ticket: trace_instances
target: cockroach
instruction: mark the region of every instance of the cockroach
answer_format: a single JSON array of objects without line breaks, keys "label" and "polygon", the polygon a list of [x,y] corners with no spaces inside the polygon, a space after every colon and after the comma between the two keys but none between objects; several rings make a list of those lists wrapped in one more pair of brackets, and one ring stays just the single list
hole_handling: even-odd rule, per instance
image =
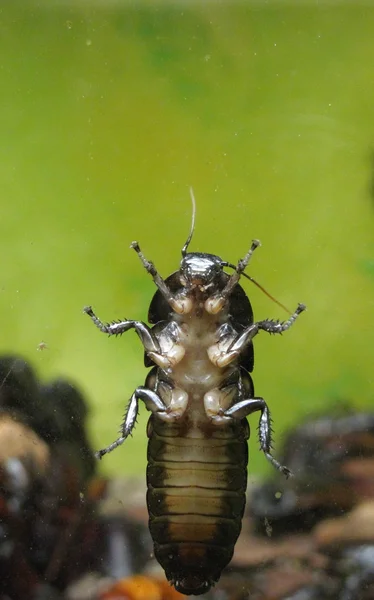
[{"label": "cockroach", "polygon": [[[147,495],[150,533],[153,539],[155,556],[165,571],[167,579],[180,592],[187,595],[202,595],[218,580],[224,567],[229,563],[240,532],[246,497],[249,427],[246,417],[256,411],[260,411],[259,430],[260,448],[269,462],[288,477],[291,472],[273,457],[270,411],[264,399],[255,395],[251,375],[254,363],[253,339],[261,330],[275,335],[287,331],[306,307],[301,303],[285,322],[268,319],[254,322],[251,304],[239,281],[244,276],[256,282],[244,272],[259,241],[254,239],[245,257],[234,265],[213,254],[187,251],[194,231],[195,201],[191,190],[193,213],[191,229],[183,248],[180,269],[164,280],[151,261],[146,259],[137,242],[131,244],[157,288],[149,307],[148,320],[152,327],[140,321],[126,319],[105,324],[97,317],[90,306],[84,309],[99,330],[111,336],[135,329],[145,349],[145,367],[152,367],[143,386],[137,387],[128,403],[119,438],[96,454],[99,458],[121,445],[133,430],[141,400],[152,414],[147,426],[148,444]],[[230,275],[223,268],[234,269]]]}]

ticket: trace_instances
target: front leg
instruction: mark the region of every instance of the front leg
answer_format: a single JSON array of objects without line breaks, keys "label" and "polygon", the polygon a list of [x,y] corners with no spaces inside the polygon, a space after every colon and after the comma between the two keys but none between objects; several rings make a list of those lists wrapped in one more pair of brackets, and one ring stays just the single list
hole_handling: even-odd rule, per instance
[{"label": "front leg", "polygon": [[163,278],[159,274],[156,268],[152,262],[146,259],[140,248],[139,243],[135,241],[129,246],[136,251],[145,269],[152,277],[155,284],[170,306],[175,313],[180,314],[184,314],[190,312],[192,308],[192,301],[184,294],[174,295],[167,285]]},{"label": "front leg", "polygon": [[223,290],[207,299],[205,303],[205,308],[208,313],[212,314],[216,314],[221,311],[227,300],[231,294],[235,286],[239,281],[241,276],[248,264],[255,249],[261,245],[259,240],[253,240],[250,248],[244,258],[239,260],[234,272],[230,277],[226,285]]},{"label": "front leg", "polygon": [[255,323],[243,330],[240,334],[232,335],[224,335],[218,343],[211,346],[208,350],[208,355],[211,361],[217,366],[222,368],[228,365],[235,360],[261,330],[265,331],[271,334],[281,334],[289,329],[293,324],[300,313],[306,310],[306,306],[300,303],[295,311],[288,320],[281,322],[268,319]]}]

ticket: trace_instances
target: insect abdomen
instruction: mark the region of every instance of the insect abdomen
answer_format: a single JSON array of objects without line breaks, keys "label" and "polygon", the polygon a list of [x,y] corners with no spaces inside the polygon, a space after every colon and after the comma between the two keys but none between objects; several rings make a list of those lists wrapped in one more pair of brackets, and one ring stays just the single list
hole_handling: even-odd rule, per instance
[{"label": "insect abdomen", "polygon": [[219,577],[223,569],[231,559],[235,543],[241,530],[241,520],[244,513],[248,455],[247,442],[249,432],[246,421],[204,434],[199,430],[165,423],[151,417],[152,431],[148,446],[147,491],[147,501],[150,518],[150,531],[153,539],[156,558],[165,570],[167,577],[181,593],[198,595],[206,592]]}]

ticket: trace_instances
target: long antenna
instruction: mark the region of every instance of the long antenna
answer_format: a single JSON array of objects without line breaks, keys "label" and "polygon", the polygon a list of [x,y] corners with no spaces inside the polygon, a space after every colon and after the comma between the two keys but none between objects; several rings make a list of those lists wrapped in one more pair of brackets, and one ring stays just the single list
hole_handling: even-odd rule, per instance
[{"label": "long antenna", "polygon": [[181,254],[182,252],[182,257],[185,257],[187,252],[188,247],[191,241],[194,231],[195,224],[196,208],[196,203],[192,187],[190,187],[190,194],[192,205],[192,219],[190,232],[188,237],[182,249]]},{"label": "long antenna", "polygon": [[[287,312],[287,313],[292,314],[285,306],[274,297],[260,284],[252,277],[248,275],[244,272],[240,274],[245,277],[251,281],[253,283],[270,299]],[[226,262],[225,262],[221,265],[226,266],[232,268],[236,271],[236,266],[230,263]]]}]

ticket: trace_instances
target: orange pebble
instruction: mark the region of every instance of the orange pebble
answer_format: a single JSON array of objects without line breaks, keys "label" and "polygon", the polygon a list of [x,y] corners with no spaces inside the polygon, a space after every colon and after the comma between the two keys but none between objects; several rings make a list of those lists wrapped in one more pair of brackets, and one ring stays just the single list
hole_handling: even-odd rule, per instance
[{"label": "orange pebble", "polygon": [[162,593],[158,582],[145,576],[138,575],[128,578],[119,580],[108,590],[101,595],[99,600],[163,600]]},{"label": "orange pebble", "polygon": [[187,597],[178,592],[165,580],[160,580],[140,575],[128,578],[119,580],[108,590],[100,595],[100,600],[180,600]]}]

